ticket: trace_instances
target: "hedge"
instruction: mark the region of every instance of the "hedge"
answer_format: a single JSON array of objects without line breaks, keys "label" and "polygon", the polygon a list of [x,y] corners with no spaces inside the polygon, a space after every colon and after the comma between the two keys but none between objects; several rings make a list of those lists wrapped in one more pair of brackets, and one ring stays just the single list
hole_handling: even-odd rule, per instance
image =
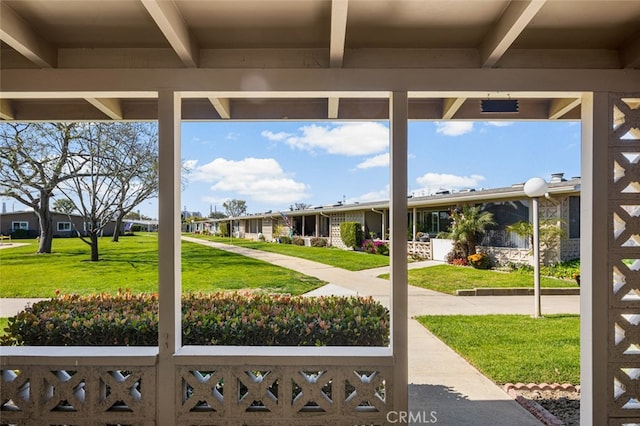
[{"label": "hedge", "polygon": [[[330,296],[317,298],[261,293],[192,293],[183,296],[182,307],[183,345],[319,346],[387,346],[389,342],[389,311],[371,298]],[[158,298],[156,294],[134,294],[122,292],[115,295],[103,294],[90,296],[64,295],[37,303],[8,320],[7,334],[1,338],[2,345],[60,346],[156,346],[158,331]]]},{"label": "hedge", "polygon": [[363,236],[362,225],[358,222],[341,222],[340,225],[340,235],[341,239],[346,246],[354,249],[358,249],[362,246]]}]

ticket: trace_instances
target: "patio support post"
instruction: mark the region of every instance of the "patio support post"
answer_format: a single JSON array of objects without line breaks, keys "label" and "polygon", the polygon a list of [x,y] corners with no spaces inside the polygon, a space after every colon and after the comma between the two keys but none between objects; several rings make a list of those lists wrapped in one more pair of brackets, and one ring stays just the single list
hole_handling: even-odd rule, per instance
[{"label": "patio support post", "polygon": [[[415,206],[412,210],[412,241],[414,244],[416,241],[417,225],[416,221],[417,222],[416,218],[417,216],[417,209]],[[415,248],[415,243],[414,245]]]},{"label": "patio support post", "polygon": [[608,330],[609,290],[607,284],[610,280],[607,265],[609,260],[608,243],[610,239],[607,223],[608,195],[608,161],[607,142],[611,124],[608,118],[608,93],[588,93],[582,97],[582,147],[581,228],[583,232],[581,236],[581,292],[580,301],[581,325],[581,424],[587,426],[608,424],[607,403],[611,398],[608,380],[608,334],[613,332]]},{"label": "patio support post", "polygon": [[179,94],[168,90],[159,92],[158,107],[159,165],[159,227],[158,232],[159,250],[159,364],[157,378],[157,417],[159,425],[173,426],[176,421],[176,382],[173,355],[182,346],[181,337],[181,265],[180,224],[181,151],[180,134],[181,100]]},{"label": "patio support post", "polygon": [[392,290],[391,298],[392,328],[392,346],[394,361],[394,379],[393,410],[408,412],[408,296],[407,241],[406,234],[408,225],[407,182],[408,122],[408,92],[392,92],[390,100],[390,186],[391,190],[390,199],[390,219],[391,229],[390,236],[391,256],[390,263]]}]

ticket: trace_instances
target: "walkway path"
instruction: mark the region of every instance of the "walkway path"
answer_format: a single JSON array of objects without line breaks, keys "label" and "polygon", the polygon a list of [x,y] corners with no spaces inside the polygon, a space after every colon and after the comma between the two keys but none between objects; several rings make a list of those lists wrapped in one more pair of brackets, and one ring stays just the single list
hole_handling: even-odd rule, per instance
[{"label": "walkway path", "polygon": [[[465,297],[453,296],[411,286],[409,290],[408,318],[409,354],[410,410],[414,413],[435,413],[437,424],[460,426],[485,426],[503,425],[516,426],[541,425],[538,421],[516,403],[499,387],[484,376],[412,318],[419,315],[432,314],[457,314],[476,315],[496,313],[503,314],[528,314],[533,312],[533,296],[475,296]],[[322,279],[330,284],[306,294],[311,295],[355,295],[372,296],[388,307],[390,299],[390,282],[376,276],[388,271],[388,267],[355,272],[329,266],[315,262],[283,255],[187,237],[182,239],[258,259]],[[542,296],[543,313],[579,313],[579,296]],[[439,262],[428,261],[408,264],[410,269],[439,264]]]}]

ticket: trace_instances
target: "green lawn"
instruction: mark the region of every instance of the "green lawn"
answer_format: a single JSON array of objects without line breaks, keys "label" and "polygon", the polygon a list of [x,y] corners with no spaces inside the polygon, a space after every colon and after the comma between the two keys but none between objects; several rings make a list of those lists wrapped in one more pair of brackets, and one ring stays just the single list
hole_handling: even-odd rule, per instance
[{"label": "green lawn", "polygon": [[[2,267],[2,285],[0,289],[0,297],[53,297],[58,289],[63,293],[89,294],[102,292],[115,293],[119,289],[130,289],[133,293],[157,291],[158,270],[157,249],[157,234],[142,235],[121,238],[119,243],[112,243],[108,237],[100,240],[100,256],[102,260],[98,262],[89,262],[89,246],[76,238],[53,240],[53,254],[35,255],[36,246],[35,241],[26,246],[0,250],[0,263]],[[323,281],[261,261],[190,243],[182,243],[183,263],[182,286],[184,291],[209,291],[252,289],[260,289],[265,291],[301,294],[323,285]]]},{"label": "green lawn", "polygon": [[3,336],[7,334],[5,331],[5,329],[8,325],[8,318],[0,318],[0,336]]},{"label": "green lawn", "polygon": [[500,384],[509,383],[580,383],[580,358],[579,315],[550,315],[537,319],[522,315],[506,315],[464,316],[424,316],[417,318],[419,322],[493,381]]},{"label": "green lawn", "polygon": [[356,271],[386,266],[389,266],[389,256],[375,255],[362,252],[350,251],[334,248],[307,247],[290,244],[281,244],[240,239],[221,238],[208,236],[194,235],[189,234],[188,236],[196,238],[200,238],[212,241],[240,246],[258,250],[272,252],[305,259],[352,271]]},{"label": "green lawn", "polygon": [[[430,267],[408,270],[408,281],[410,285],[455,295],[457,289],[490,288],[533,287],[533,276],[517,273],[509,273],[490,270],[482,270],[466,267],[445,264]],[[541,277],[541,287],[577,287],[576,281],[569,281],[545,277]],[[382,274],[381,278],[389,278],[389,274]]]}]

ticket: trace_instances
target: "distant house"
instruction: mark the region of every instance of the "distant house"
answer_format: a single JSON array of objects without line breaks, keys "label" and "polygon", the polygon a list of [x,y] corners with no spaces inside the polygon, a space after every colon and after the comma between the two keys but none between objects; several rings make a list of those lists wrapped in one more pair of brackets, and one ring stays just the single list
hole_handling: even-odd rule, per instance
[{"label": "distant house", "polygon": [[[37,216],[34,211],[17,211],[19,212],[0,213],[0,235],[10,235],[14,238],[35,238],[40,235],[40,228]],[[85,235],[90,225],[84,221],[84,217],[77,215],[73,215],[69,216],[62,213],[52,212],[53,226],[53,237],[68,237],[77,236],[79,231],[80,235]],[[113,235],[115,227],[115,222],[111,221],[104,229],[102,234],[106,236]]]},{"label": "distant house", "polygon": [[[491,212],[497,225],[488,230],[481,244],[499,263],[514,262],[528,262],[530,258],[529,241],[506,230],[506,226],[531,219],[530,200],[524,193],[523,184],[517,184],[510,187],[482,190],[470,190],[442,193],[429,196],[412,197],[408,199],[408,230],[409,252],[426,258],[442,260],[443,254],[436,245],[440,242],[434,238],[441,232],[449,231],[451,223],[451,211],[464,205],[481,205],[483,210]],[[234,218],[232,231],[236,237],[274,241],[278,238],[274,231],[279,229],[281,235],[289,235],[290,231],[308,241],[313,237],[326,238],[330,246],[346,248],[340,237],[340,222],[361,222],[366,238],[388,239],[389,201],[347,204],[337,204],[292,211],[260,213]],[[540,200],[540,219],[556,219],[565,232],[552,262],[579,258],[580,232],[580,178],[565,180],[561,174],[555,174],[549,183],[548,196]],[[227,234],[230,223],[229,218],[194,222],[193,232],[214,234],[224,228]]]}]

